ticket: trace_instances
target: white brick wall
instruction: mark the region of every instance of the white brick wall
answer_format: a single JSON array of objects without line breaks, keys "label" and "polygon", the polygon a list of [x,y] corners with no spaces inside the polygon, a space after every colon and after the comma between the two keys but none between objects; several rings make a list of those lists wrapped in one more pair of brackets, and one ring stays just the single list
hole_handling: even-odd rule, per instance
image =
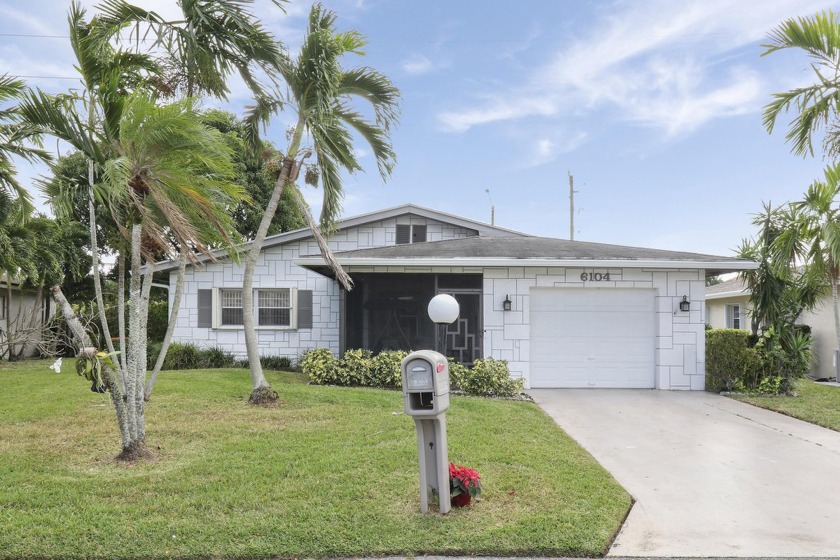
[{"label": "white brick wall", "polygon": [[[290,262],[298,256],[320,254],[315,240],[307,239],[265,249],[258,259],[254,284],[255,288],[264,287],[294,288],[313,291],[313,328],[297,330],[283,329],[258,329],[258,341],[261,355],[282,355],[295,358],[305,350],[318,347],[328,348],[336,354],[339,350],[339,289],[334,281]],[[244,334],[240,329],[221,329],[201,328],[197,327],[197,294],[199,289],[224,288],[241,288],[243,280],[243,266],[226,259],[220,262],[186,267],[185,290],[173,339],[178,342],[190,342],[203,347],[218,346],[232,352],[239,357],[246,357]],[[475,231],[419,216],[406,215],[339,231],[330,238],[329,245],[335,252],[395,244],[396,224],[427,225],[427,239],[432,240],[456,239],[475,235]],[[174,294],[176,273],[170,274],[170,307]]]},{"label": "white brick wall", "polygon": [[[656,366],[655,383],[657,388],[675,390],[704,389],[705,373],[704,270],[682,270],[610,269],[610,282],[581,282],[581,272],[607,272],[602,269],[568,268],[518,268],[484,268],[484,354],[495,358],[509,360],[512,374],[528,380],[530,355],[529,334],[530,287],[543,287],[654,288],[656,316]],[[677,312],[683,295],[688,296],[692,309],[688,314]],[[508,294],[512,302],[512,311],[503,312],[502,303]]]}]

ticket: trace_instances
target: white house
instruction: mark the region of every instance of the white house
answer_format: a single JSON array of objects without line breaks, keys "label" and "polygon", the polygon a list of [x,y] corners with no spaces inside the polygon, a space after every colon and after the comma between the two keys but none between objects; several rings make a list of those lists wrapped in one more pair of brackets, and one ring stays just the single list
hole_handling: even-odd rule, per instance
[{"label": "white house", "polygon": [[54,313],[54,307],[51,303],[51,299],[46,294],[42,294],[42,300],[38,302],[38,291],[22,287],[20,282],[14,278],[10,279],[3,273],[0,277],[0,358],[8,358],[10,342],[16,356],[20,351],[23,357],[31,357],[37,353],[39,343],[42,339],[42,330],[44,325]]},{"label": "white house", "polygon": [[[752,262],[734,258],[536,237],[414,205],[406,205],[343,220],[329,242],[339,261],[356,283],[353,291],[344,291],[333,279],[307,229],[279,234],[268,239],[258,262],[255,283],[255,312],[261,354],[296,357],[309,348],[323,347],[337,354],[350,347],[374,350],[436,348],[467,363],[484,356],[508,360],[512,375],[523,377],[528,387],[611,387],[703,390],[704,386],[704,292],[706,276],[752,268]],[[225,259],[189,267],[174,340],[224,348],[244,357],[245,351],[241,304],[242,266]],[[451,293],[459,302],[462,311],[442,340],[425,312],[429,300],[438,293]],[[158,263],[157,270],[174,272],[177,262]],[[175,273],[169,281],[174,292]]]}]

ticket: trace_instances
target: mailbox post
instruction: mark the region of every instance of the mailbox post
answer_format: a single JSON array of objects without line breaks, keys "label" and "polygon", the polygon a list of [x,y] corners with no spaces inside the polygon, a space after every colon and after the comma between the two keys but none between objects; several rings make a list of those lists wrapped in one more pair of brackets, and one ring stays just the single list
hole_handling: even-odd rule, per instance
[{"label": "mailbox post", "polygon": [[450,404],[448,362],[442,354],[429,350],[423,350],[410,353],[401,363],[401,368],[405,413],[414,419],[418,440],[421,512],[427,513],[429,488],[436,489],[440,501],[439,508],[441,513],[448,513],[451,508],[450,497],[449,468],[445,412]]}]

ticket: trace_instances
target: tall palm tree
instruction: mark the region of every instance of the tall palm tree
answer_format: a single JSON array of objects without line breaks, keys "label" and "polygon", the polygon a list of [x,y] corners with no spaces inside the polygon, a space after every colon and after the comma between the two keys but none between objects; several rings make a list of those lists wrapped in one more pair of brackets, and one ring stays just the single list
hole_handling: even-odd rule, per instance
[{"label": "tall palm tree", "polygon": [[801,49],[809,56],[817,83],[773,95],[773,101],[765,106],[763,119],[767,132],[772,132],[779,116],[793,108],[798,112],[790,123],[786,138],[792,145],[793,153],[801,156],[814,155],[814,136],[825,128],[826,133],[823,143],[824,154],[832,158],[840,155],[840,122],[837,117],[840,106],[840,21],[830,9],[811,16],[786,20],[769,34],[769,41],[763,56],[785,49]]},{"label": "tall palm tree", "polygon": [[[248,117],[254,142],[260,125],[268,122],[272,114],[288,106],[294,109],[297,120],[281,163],[274,189],[246,259],[242,294],[245,338],[253,386],[250,402],[257,403],[276,400],[277,396],[264,377],[257,344],[253,308],[253,283],[256,264],[283,191],[289,188],[319,243],[322,253],[329,261],[330,251],[319,229],[331,230],[339,213],[343,189],[341,171],[353,173],[362,169],[353,150],[354,132],[370,145],[383,181],[391,174],[396,158],[389,137],[391,127],[397,122],[399,91],[386,76],[368,67],[362,67],[345,70],[341,64],[342,56],[349,54],[359,54],[366,43],[363,37],[355,31],[337,32],[334,27],[336,16],[316,2],[311,8],[307,32],[297,58],[283,60],[279,67],[281,75],[289,91],[289,100],[260,98]],[[313,156],[323,192],[323,203],[319,226],[314,223],[295,182],[306,159]],[[375,121],[368,121],[349,104],[354,99],[366,100],[374,110]],[[349,277],[342,270],[337,276],[347,287],[351,286]]]}]

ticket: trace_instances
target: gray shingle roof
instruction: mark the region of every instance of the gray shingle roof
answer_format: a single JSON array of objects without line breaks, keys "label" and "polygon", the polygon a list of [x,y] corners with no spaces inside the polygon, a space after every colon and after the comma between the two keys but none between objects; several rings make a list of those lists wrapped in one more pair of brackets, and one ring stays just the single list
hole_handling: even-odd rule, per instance
[{"label": "gray shingle roof", "polygon": [[750,293],[747,289],[746,284],[739,278],[734,278],[715,285],[706,287],[706,297],[720,294],[742,293],[746,295]]},{"label": "gray shingle roof", "polygon": [[657,260],[718,263],[727,262],[735,263],[748,262],[737,258],[695,253],[643,248],[530,236],[531,237],[499,237],[495,238],[473,237],[452,240],[400,245],[340,252],[335,255],[342,260],[376,258],[388,259],[441,258],[447,259],[454,258],[548,259],[603,260]]}]

